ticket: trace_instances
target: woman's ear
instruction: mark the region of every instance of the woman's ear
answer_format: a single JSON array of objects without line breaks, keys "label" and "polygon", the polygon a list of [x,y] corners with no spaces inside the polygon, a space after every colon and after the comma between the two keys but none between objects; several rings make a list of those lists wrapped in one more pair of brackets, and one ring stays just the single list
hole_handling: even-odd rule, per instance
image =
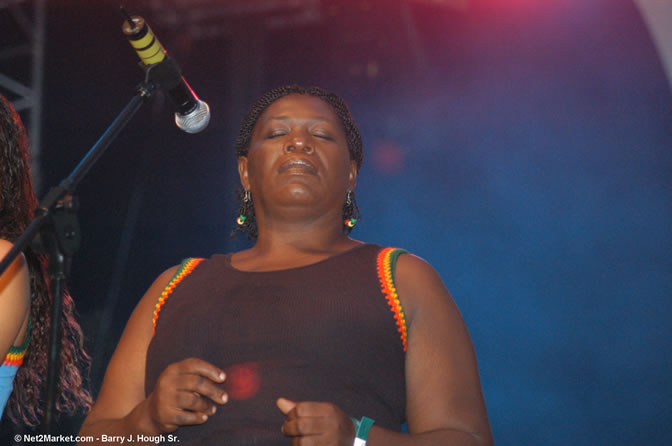
[{"label": "woman's ear", "polygon": [[246,191],[249,190],[250,186],[248,176],[248,158],[244,156],[240,156],[238,159],[238,170],[241,184]]},{"label": "woman's ear", "polygon": [[350,161],[349,178],[349,182],[350,186],[349,190],[354,190],[356,185],[357,181],[358,170],[356,161],[352,160]]}]

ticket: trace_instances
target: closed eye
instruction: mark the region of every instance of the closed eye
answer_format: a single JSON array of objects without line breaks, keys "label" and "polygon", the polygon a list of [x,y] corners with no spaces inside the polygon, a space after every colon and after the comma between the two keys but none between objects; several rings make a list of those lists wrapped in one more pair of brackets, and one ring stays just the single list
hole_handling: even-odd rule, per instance
[{"label": "closed eye", "polygon": [[270,134],[266,137],[270,139],[279,137],[287,135],[287,132],[283,130],[278,130],[270,133]]},{"label": "closed eye", "polygon": [[330,136],[325,134],[315,134],[312,136],[322,139],[331,141],[334,139]]}]

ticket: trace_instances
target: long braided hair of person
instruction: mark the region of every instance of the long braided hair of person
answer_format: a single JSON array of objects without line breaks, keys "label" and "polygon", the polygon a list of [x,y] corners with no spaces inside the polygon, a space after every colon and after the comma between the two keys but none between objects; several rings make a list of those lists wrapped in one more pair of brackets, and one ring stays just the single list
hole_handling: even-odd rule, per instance
[{"label": "long braided hair of person", "polygon": [[[252,133],[258,119],[269,106],[279,99],[292,94],[307,95],[319,98],[331,106],[340,120],[346,135],[350,159],[355,161],[359,171],[363,160],[363,148],[361,134],[344,100],[335,94],[319,87],[304,87],[297,85],[291,85],[271,89],[254,103],[243,119],[235,145],[236,152],[238,157],[247,157]],[[245,217],[232,232],[232,237],[238,232],[247,234],[248,240],[256,239],[258,235],[252,200],[245,200],[245,192],[238,189],[237,194],[241,202],[239,214]],[[361,215],[355,200],[355,194],[353,190],[349,195],[349,200],[345,201],[344,196],[343,220],[347,221],[351,219],[360,220]],[[349,234],[352,230],[352,225],[343,224],[343,232]]]},{"label": "long braided hair of person", "polygon": [[[27,247],[24,254],[29,272],[32,328],[30,335],[30,343],[25,355],[23,365],[19,368],[14,381],[14,388],[4,412],[15,423],[24,423],[30,426],[39,425],[42,415],[42,405],[46,384],[52,297],[49,287],[47,268],[48,260],[46,256],[37,254]],[[0,94],[0,180],[2,188],[0,194],[0,238],[13,242],[25,229],[32,220],[37,203],[30,177],[28,142],[25,130],[19,116],[8,101]],[[73,414],[81,409],[88,411],[92,404],[92,398],[86,387],[83,371],[90,369],[90,358],[83,348],[83,333],[75,318],[75,307],[72,297],[66,292],[63,297],[63,306],[60,335],[61,339],[60,365],[56,406],[59,412]]]}]

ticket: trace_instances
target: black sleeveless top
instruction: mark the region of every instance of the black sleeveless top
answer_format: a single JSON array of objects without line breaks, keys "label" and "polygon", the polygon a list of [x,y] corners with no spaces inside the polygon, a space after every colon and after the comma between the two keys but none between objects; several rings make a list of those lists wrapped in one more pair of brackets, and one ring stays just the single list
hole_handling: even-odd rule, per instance
[{"label": "black sleeveless top", "polygon": [[199,263],[197,259],[184,263],[160,298],[155,313],[155,334],[149,346],[146,361],[145,392],[149,395],[162,371],[170,364],[191,357],[201,358],[223,369],[228,375],[222,386],[229,394],[229,403],[217,407],[217,411],[204,425],[180,427],[176,432],[181,445],[287,445],[290,441],[279,432],[285,417],[274,403],[279,396],[295,401],[332,402],[350,416],[358,418],[365,416],[374,419],[377,425],[398,431],[405,420],[405,376],[404,371],[406,326],[393,284],[393,262],[402,251],[366,244],[311,265],[272,272],[244,272],[231,267],[231,254],[214,256]]}]

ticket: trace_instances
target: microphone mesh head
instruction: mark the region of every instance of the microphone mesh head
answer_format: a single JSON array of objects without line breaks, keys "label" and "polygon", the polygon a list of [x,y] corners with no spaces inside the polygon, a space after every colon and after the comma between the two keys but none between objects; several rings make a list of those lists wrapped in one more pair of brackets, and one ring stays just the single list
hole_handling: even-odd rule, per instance
[{"label": "microphone mesh head", "polygon": [[210,110],[208,104],[201,100],[198,100],[197,105],[193,111],[185,115],[175,113],[175,121],[177,126],[182,130],[189,133],[198,133],[206,128],[210,119]]}]

